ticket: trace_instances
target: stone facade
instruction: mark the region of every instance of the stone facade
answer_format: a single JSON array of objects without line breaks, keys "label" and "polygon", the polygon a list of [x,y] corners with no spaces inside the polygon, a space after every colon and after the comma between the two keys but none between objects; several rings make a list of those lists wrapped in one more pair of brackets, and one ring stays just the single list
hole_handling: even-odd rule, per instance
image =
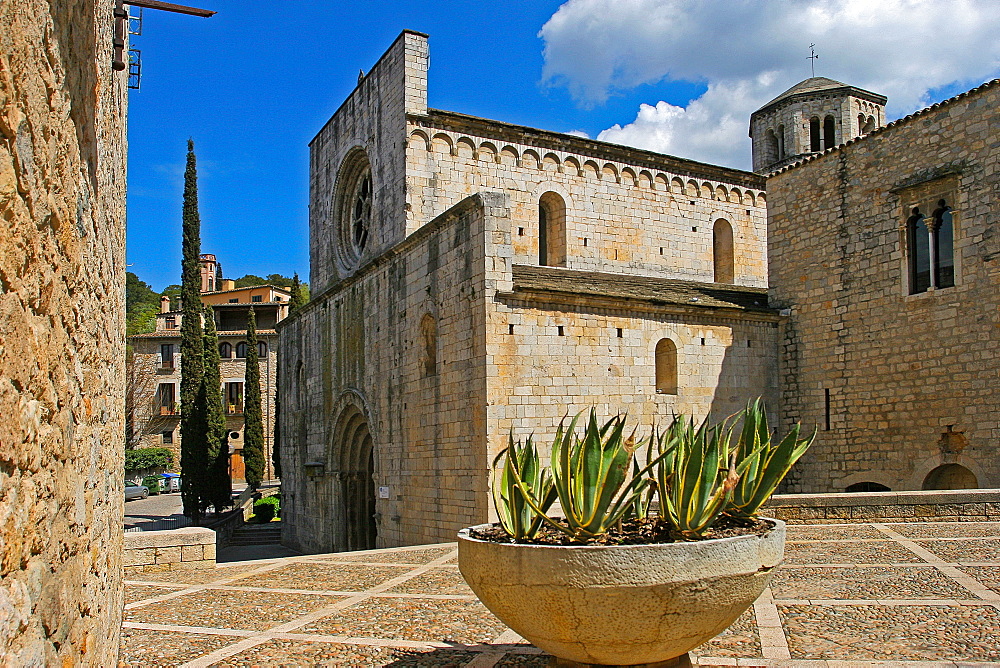
[{"label": "stone facade", "polygon": [[127,107],[125,75],[111,70],[112,2],[13,0],[0,8],[0,326],[0,520],[0,662],[11,665],[116,665],[122,608],[122,457],[124,365],[125,119]]},{"label": "stone facade", "polygon": [[[275,399],[277,391],[278,346],[275,325],[287,316],[290,292],[274,286],[265,285],[202,293],[202,303],[214,306],[220,349],[220,370],[231,458],[231,473],[234,481],[241,482],[245,480],[242,454],[244,429],[243,405],[246,365],[244,353],[249,307],[254,307],[257,324],[258,345],[263,344],[260,357],[260,378],[265,451],[264,479],[273,479],[271,455],[275,420]],[[137,447],[168,447],[174,452],[174,470],[179,469],[181,438],[180,424],[181,334],[182,311],[171,311],[168,300],[156,318],[156,331],[133,336],[134,408],[133,427],[138,432],[133,440]],[[208,276],[214,280],[216,276],[214,266]],[[211,285],[206,278],[202,286]]]},{"label": "stone facade", "polygon": [[279,325],[282,404],[284,543],[306,551],[332,551],[452,540],[458,528],[488,519],[488,470],[512,429],[517,438],[534,433],[544,446],[563,414],[595,406],[604,418],[623,410],[644,426],[668,420],[673,412],[723,417],[741,408],[750,396],[764,395],[776,407],[780,316],[767,305],[764,180],[756,175],[634,149],[426,108],[427,41],[424,35],[404,31],[311,143],[311,303]]},{"label": "stone facade", "polygon": [[[841,492],[852,486],[906,490],[951,487],[1000,487],[1000,420],[996,400],[1000,384],[1000,329],[996,326],[1000,305],[1000,237],[996,225],[1000,123],[1000,81],[994,81],[891,124],[863,138],[770,176],[768,180],[769,259],[772,305],[791,310],[782,345],[782,423],[800,421],[821,428],[816,442],[800,464],[788,490],[804,492]],[[916,211],[945,225],[935,243],[939,267],[936,288],[915,283],[914,263],[928,261],[918,250],[928,237],[911,229]]]}]

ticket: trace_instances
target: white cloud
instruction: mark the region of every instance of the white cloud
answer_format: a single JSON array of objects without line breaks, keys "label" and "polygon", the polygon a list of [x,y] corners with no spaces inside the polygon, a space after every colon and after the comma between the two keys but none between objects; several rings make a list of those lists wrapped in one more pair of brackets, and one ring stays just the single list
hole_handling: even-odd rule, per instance
[{"label": "white cloud", "polygon": [[807,58],[810,41],[817,43],[817,74],[888,95],[890,119],[925,106],[933,89],[956,84],[974,85],[1000,72],[1000,3],[986,0],[768,0],[568,0],[549,20],[539,32],[545,43],[543,80],[550,85],[565,85],[581,104],[596,104],[641,84],[665,81],[690,81],[707,83],[708,91],[682,108],[666,104],[642,105],[634,122],[604,130],[597,138],[744,168],[749,165],[748,114],[790,86],[810,75]]}]

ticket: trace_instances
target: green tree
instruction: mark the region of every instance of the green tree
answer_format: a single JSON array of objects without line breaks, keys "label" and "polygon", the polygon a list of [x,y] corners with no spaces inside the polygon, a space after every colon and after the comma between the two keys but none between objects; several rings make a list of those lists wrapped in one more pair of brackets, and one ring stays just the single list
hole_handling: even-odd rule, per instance
[{"label": "green tree", "polygon": [[162,294],[170,297],[173,305],[176,306],[181,297],[182,291],[182,286],[175,284],[166,286]]},{"label": "green tree", "polygon": [[264,450],[264,439],[261,398],[259,357],[255,313],[251,306],[248,321],[244,400],[244,418],[245,422],[243,455],[245,466],[245,478],[249,487],[256,489],[262,481],[265,461]]},{"label": "green tree", "polygon": [[151,332],[155,330],[155,315],[159,311],[160,295],[153,291],[151,287],[132,272],[126,272],[126,332],[128,336],[140,333]]},{"label": "green tree", "polygon": [[208,467],[206,433],[207,429],[204,394],[204,337],[202,329],[202,306],[200,298],[200,221],[198,206],[196,161],[193,141],[189,139],[185,177],[182,216],[182,289],[183,315],[181,331],[181,379],[180,388],[181,410],[181,472],[184,482],[182,493],[183,511],[196,524],[200,522],[206,473]]},{"label": "green tree", "polygon": [[205,305],[203,341],[204,345],[204,369],[203,382],[205,402],[206,428],[206,461],[208,469],[200,505],[203,512],[211,504],[217,514],[231,504],[231,480],[229,472],[229,457],[228,434],[223,406],[221,383],[219,344],[214,318],[214,312],[211,306]]},{"label": "green tree", "polygon": [[259,276],[248,274],[235,280],[235,287],[238,288],[250,287],[267,284],[267,280]]},{"label": "green tree", "polygon": [[293,277],[290,289],[291,295],[289,305],[289,316],[305,304],[303,297],[302,290],[302,285],[296,272]]}]

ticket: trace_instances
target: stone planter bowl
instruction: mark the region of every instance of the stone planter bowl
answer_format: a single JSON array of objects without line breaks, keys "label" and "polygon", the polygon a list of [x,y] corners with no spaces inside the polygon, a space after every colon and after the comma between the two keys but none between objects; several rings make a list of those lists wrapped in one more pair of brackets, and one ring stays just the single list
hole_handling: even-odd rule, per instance
[{"label": "stone planter bowl", "polygon": [[781,520],[770,520],[776,526],[764,536],[754,535],[694,542],[616,546],[548,546],[489,542],[470,537],[470,530],[489,525],[464,529],[458,535],[460,572],[483,604],[513,630],[538,647],[562,659],[591,664],[628,665],[662,662],[678,657],[722,632],[758,598],[782,560],[786,525]]}]

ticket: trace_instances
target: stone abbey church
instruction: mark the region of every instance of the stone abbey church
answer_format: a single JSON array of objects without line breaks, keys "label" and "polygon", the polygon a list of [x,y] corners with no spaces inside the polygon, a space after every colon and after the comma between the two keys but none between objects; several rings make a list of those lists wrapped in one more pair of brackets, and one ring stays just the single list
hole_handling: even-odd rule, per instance
[{"label": "stone abbey church", "polygon": [[511,433],[546,443],[562,416],[595,406],[604,417],[623,411],[646,430],[678,413],[722,419],[762,395],[782,432],[797,420],[820,430],[816,443],[789,481],[789,492],[834,492],[998,486],[998,289],[1000,242],[995,227],[1000,188],[996,81],[885,127],[883,96],[827,79],[807,79],[755,112],[750,123],[755,173],[427,108],[428,37],[406,30],[394,43],[311,142],[310,247],[312,302],[279,325],[285,544],[310,552],[350,550],[452,540],[458,528],[488,520],[490,464]]}]

